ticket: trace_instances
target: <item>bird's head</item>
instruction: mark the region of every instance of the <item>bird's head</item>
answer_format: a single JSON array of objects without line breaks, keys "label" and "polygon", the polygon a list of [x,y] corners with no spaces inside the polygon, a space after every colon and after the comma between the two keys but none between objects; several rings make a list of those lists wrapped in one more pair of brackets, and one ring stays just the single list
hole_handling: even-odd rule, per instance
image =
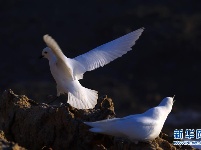
[{"label": "bird's head", "polygon": [[165,97],[159,105],[162,106],[172,106],[175,100],[174,101],[174,97],[166,97],[166,99]]},{"label": "bird's head", "polygon": [[173,97],[167,97],[162,100],[162,102],[158,105],[161,106],[165,106],[170,112],[172,109],[172,107],[175,101],[174,99],[174,95]]},{"label": "bird's head", "polygon": [[40,57],[41,58],[47,58],[49,61],[51,58],[51,56],[52,58],[54,54],[53,54],[52,50],[48,47],[47,47],[43,49],[42,54]]}]

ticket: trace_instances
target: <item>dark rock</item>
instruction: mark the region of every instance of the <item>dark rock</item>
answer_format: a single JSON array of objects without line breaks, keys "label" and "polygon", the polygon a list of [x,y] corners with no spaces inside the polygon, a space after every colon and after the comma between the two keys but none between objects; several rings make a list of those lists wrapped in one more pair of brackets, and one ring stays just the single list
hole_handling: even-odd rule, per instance
[{"label": "dark rock", "polygon": [[[114,106],[112,99],[108,98],[99,99],[95,109],[84,110],[80,110],[73,107],[68,104],[64,104],[60,106],[55,106],[44,104],[40,104],[28,98],[24,95],[16,95],[12,90],[6,90],[3,94],[0,100],[0,118],[2,118],[0,125],[5,134],[6,139],[14,142],[28,149],[54,149],[54,150],[58,149],[89,150],[87,149],[100,150],[107,150],[105,149],[116,150],[143,149],[143,150],[162,149],[172,150],[177,149],[175,146],[168,142],[168,136],[162,133],[161,136],[150,142],[140,142],[137,144],[133,143],[126,139],[117,138],[110,136],[99,134],[95,134],[88,131],[89,127],[84,124],[83,121],[95,121],[115,117]],[[190,150],[194,148],[189,147]]]},{"label": "dark rock", "polygon": [[4,134],[4,132],[0,130],[0,150],[24,150],[26,149],[19,146],[19,145],[13,142],[8,142],[5,137]]}]

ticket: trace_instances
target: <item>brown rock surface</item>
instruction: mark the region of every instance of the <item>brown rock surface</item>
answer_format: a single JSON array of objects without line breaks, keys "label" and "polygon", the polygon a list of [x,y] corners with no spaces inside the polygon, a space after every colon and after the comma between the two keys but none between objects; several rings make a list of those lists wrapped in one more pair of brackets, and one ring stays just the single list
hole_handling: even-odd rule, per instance
[{"label": "brown rock surface", "polygon": [[[23,95],[18,95],[14,94],[12,90],[6,90],[3,94],[0,100],[0,127],[4,132],[6,139],[14,142],[28,149],[48,149],[61,150],[59,149],[87,150],[91,149],[96,150],[103,150],[107,149],[114,150],[126,150],[137,149],[150,150],[159,149],[157,150],[165,149],[169,150],[182,149],[194,149],[190,147],[176,147],[171,144],[173,140],[165,134],[161,134],[158,138],[148,143],[140,142],[137,144],[133,143],[128,140],[105,135],[97,134],[92,133],[88,131],[89,127],[84,124],[83,125],[83,121],[93,121],[116,117],[115,116],[114,107],[112,100],[108,98],[99,99],[95,109],[87,110],[79,110],[70,106],[69,104],[64,104],[60,106],[54,106],[43,104],[39,104]],[[1,139],[5,141],[4,136],[0,136]]]},{"label": "brown rock surface", "polygon": [[0,150],[24,150],[26,149],[19,146],[20,145],[13,143],[15,142],[8,142],[6,139],[4,135],[4,133],[1,129],[0,132]]}]

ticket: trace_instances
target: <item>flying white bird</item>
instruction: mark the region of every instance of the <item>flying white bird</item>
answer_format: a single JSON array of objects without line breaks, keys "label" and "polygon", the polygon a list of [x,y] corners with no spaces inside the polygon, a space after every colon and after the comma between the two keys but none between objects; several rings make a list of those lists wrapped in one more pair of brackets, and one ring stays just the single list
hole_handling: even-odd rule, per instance
[{"label": "flying white bird", "polygon": [[143,32],[144,28],[141,28],[108,43],[102,45],[86,53],[76,57],[72,59],[65,56],[56,42],[52,37],[48,35],[44,35],[43,38],[48,47],[44,48],[42,52],[42,57],[47,58],[49,61],[50,69],[53,76],[56,81],[57,85],[57,96],[60,96],[60,94],[68,94],[68,102],[74,107],[81,109],[87,109],[94,108],[97,102],[98,96],[98,92],[84,87],[80,84],[78,80],[83,78],[83,74],[87,71],[93,70],[101,66],[102,67],[110,62],[126,53],[133,49],[131,48],[135,43],[135,42]]},{"label": "flying white bird", "polygon": [[160,133],[163,127],[165,121],[168,115],[171,111],[172,110],[173,102],[174,102],[172,97],[167,97],[162,100],[162,102],[156,107],[154,107],[141,114],[132,115],[122,118],[107,119],[105,120],[93,122],[83,122],[86,124],[92,127],[89,131],[97,133],[105,134],[114,136],[127,138],[136,143],[139,141],[147,141],[155,139]]}]

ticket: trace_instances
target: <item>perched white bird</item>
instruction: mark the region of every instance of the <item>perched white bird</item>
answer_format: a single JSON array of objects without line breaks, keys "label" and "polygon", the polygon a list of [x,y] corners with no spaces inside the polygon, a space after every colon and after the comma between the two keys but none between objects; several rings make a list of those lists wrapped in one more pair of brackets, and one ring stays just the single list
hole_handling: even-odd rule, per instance
[{"label": "perched white bird", "polygon": [[155,139],[160,133],[164,124],[165,121],[168,115],[171,111],[172,110],[173,102],[174,102],[172,97],[167,97],[162,100],[162,102],[156,107],[152,108],[141,114],[132,115],[122,118],[107,119],[105,120],[93,122],[83,122],[86,124],[92,127],[89,131],[97,133],[105,134],[114,136],[127,138],[136,143],[139,141],[147,141]]},{"label": "perched white bird", "polygon": [[42,57],[47,58],[49,61],[50,69],[53,76],[56,81],[57,85],[57,97],[61,94],[68,93],[68,102],[74,107],[81,109],[85,109],[94,108],[97,102],[98,96],[97,91],[86,88],[81,85],[78,80],[83,78],[83,74],[87,71],[93,70],[101,66],[102,67],[110,62],[126,53],[133,49],[131,48],[135,43],[135,42],[143,32],[144,28],[141,28],[108,43],[102,45],[86,53],[76,57],[72,59],[65,56],[56,42],[52,37],[45,34],[43,38],[48,47],[44,48],[42,52]]}]

